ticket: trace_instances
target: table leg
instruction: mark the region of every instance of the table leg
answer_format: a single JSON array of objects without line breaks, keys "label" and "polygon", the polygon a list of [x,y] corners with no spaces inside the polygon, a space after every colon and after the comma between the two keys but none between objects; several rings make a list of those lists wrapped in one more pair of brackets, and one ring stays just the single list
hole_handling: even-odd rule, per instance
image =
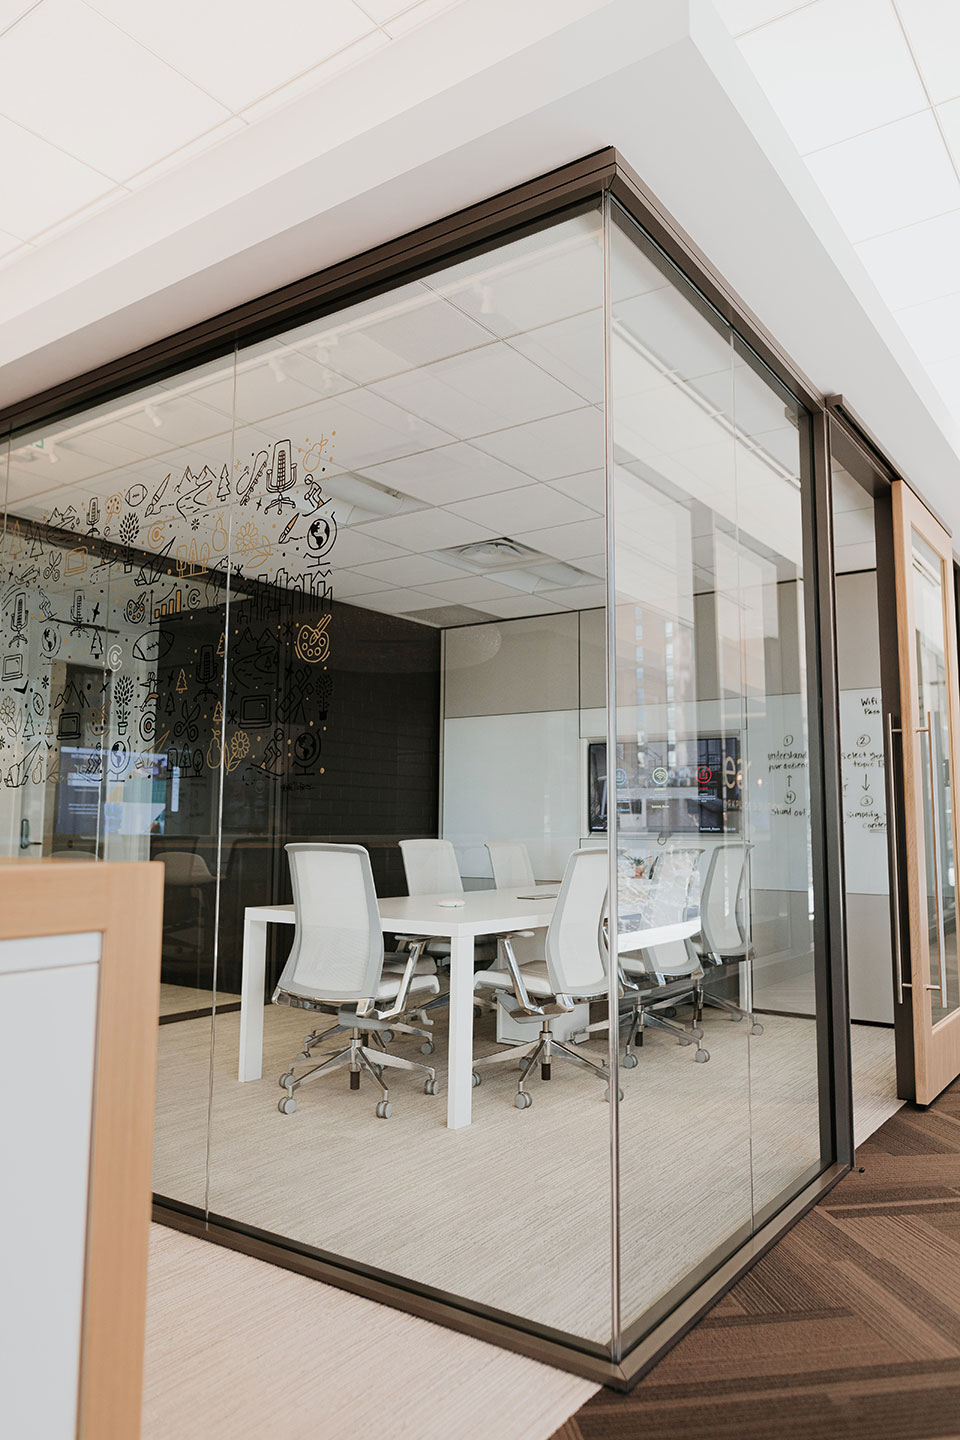
[{"label": "table leg", "polygon": [[471,1123],[472,1097],[474,938],[469,936],[464,938],[456,937],[451,940],[447,1120],[448,1128],[463,1128]]},{"label": "table leg", "polygon": [[262,1071],[265,966],[266,958],[266,922],[245,916],[243,941],[238,1080],[242,1082],[261,1079]]}]

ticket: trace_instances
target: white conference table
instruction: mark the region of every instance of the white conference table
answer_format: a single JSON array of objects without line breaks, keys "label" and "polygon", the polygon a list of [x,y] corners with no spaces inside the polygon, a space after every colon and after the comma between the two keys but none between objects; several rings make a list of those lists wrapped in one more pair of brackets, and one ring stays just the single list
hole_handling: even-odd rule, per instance
[{"label": "white conference table", "polygon": [[[450,940],[450,985],[448,1029],[447,1126],[458,1129],[471,1124],[475,938],[480,935],[547,928],[551,919],[560,885],[543,884],[512,889],[468,891],[460,895],[448,894],[390,897],[378,901],[383,932]],[[295,924],[294,905],[249,906],[245,911],[241,991],[239,1081],[260,1080],[262,1073],[266,932],[267,924]],[[620,933],[619,953],[652,947],[696,934],[700,928],[699,919]],[[441,903],[454,900],[463,901],[459,906]]]},{"label": "white conference table", "polygon": [[[473,1039],[474,953],[476,936],[546,928],[549,924],[559,889],[559,885],[533,885],[515,889],[470,891],[462,893],[391,897],[379,900],[382,930],[389,933],[427,936],[450,941],[449,1049],[447,1083],[447,1126],[458,1129],[471,1124]],[[242,967],[239,1081],[261,1079],[262,1069],[266,935],[267,924],[295,924],[294,905],[249,906],[245,911]],[[459,899],[464,903],[456,908],[440,903]]]}]

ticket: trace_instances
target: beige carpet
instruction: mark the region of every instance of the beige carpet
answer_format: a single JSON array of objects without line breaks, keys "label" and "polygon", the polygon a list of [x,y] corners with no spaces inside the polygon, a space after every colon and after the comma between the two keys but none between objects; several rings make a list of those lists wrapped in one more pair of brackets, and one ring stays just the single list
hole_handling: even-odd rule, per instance
[{"label": "beige carpet", "polygon": [[[160,986],[159,1011],[160,1016],[211,1008],[213,1001],[212,992],[208,989],[201,989],[163,982]],[[219,1005],[239,1002],[240,996],[220,991],[216,999]]]},{"label": "beige carpet", "polygon": [[[385,1123],[374,1116],[375,1090],[365,1078],[360,1092],[350,1092],[343,1072],[300,1091],[295,1115],[279,1115],[277,1078],[302,1043],[304,1018],[285,1009],[266,1007],[264,1079],[241,1086],[236,1080],[239,1015],[217,1018],[208,1201],[211,1211],[602,1343],[610,1336],[610,1113],[601,1086],[575,1067],[557,1062],[551,1083],[530,1082],[535,1104],[521,1113],[512,1104],[517,1072],[511,1065],[488,1073],[474,1096],[474,1125],[460,1132],[445,1129],[443,1096],[426,1097],[417,1078],[400,1074],[392,1081],[393,1117]],[[820,1158],[814,1023],[768,1015],[762,1037],[714,1012],[707,1017],[708,1065],[664,1034],[650,1034],[636,1069],[622,1073],[625,1101],[620,1108],[623,1323],[629,1325]],[[196,1205],[204,1205],[210,1022],[200,1020],[161,1026],[156,1171],[158,1192]],[[890,1031],[855,1027],[854,1048],[860,1127],[876,1128],[897,1104],[891,1088],[893,1037]],[[477,1051],[494,1048],[489,1019],[478,1022]],[[446,1073],[441,1010],[436,1061]],[[419,1059],[415,1042],[398,1040],[396,1051]],[[598,1057],[605,1042],[595,1041],[588,1050]]]},{"label": "beige carpet", "polygon": [[591,1383],[388,1308],[164,1228],[152,1226],[142,1440],[438,1440],[545,1440],[598,1389]]}]

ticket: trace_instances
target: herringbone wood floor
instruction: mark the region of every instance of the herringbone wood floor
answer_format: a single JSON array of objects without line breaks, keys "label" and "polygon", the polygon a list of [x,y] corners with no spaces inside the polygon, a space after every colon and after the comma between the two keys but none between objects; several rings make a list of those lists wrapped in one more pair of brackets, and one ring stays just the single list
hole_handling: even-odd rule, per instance
[{"label": "herringbone wood floor", "polygon": [[647,1435],[670,1440],[908,1440],[956,1440],[960,1435],[960,1080],[924,1112],[905,1106],[857,1151],[864,1173],[851,1173],[770,1252],[628,1396],[601,1389],[552,1440],[628,1440]]}]

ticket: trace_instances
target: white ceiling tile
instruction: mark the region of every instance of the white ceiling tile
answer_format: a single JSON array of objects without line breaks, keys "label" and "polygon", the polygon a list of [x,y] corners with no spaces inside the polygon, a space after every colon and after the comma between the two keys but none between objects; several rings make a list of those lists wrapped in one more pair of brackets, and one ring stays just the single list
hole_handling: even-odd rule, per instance
[{"label": "white ceiling tile", "polygon": [[432,509],[387,518],[367,524],[356,534],[395,544],[415,554],[462,545],[496,536],[497,531],[442,509]]},{"label": "white ceiling tile", "polygon": [[552,487],[572,497],[600,514],[604,513],[606,508],[605,475],[603,470],[599,469],[561,478],[550,482]]},{"label": "white ceiling tile", "polygon": [[836,545],[846,545],[868,543],[874,543],[876,534],[874,510],[872,506],[868,508],[856,508],[834,514],[834,536]]},{"label": "white ceiling tile", "polygon": [[257,7],[238,6],[237,0],[204,0],[200,6],[190,0],[165,0],[160,7],[147,0],[86,0],[89,5],[228,108],[236,112],[291,78],[331,57],[373,28],[371,21],[349,0],[272,0],[268,19],[258,13]]},{"label": "white ceiling tile", "polygon": [[0,35],[12,26],[20,18],[35,5],[36,0],[0,0]]},{"label": "white ceiling tile", "polygon": [[596,577],[602,578],[606,577],[606,557],[603,552],[589,557],[577,557],[576,561],[577,567]]},{"label": "white ceiling tile", "polygon": [[554,602],[571,609],[585,609],[602,608],[606,602],[606,589],[605,585],[589,584],[579,586],[549,590],[549,598]]},{"label": "white ceiling tile", "polygon": [[363,474],[381,484],[433,505],[442,505],[528,484],[530,478],[470,444],[456,443],[406,457],[364,470]]},{"label": "white ceiling tile", "polygon": [[389,38],[382,30],[374,29],[326,60],[286,83],[281,85],[241,111],[244,120],[251,123],[284,107],[311,91],[325,84],[337,74],[365,60],[376,51],[385,48],[390,42]]},{"label": "white ceiling tile", "polygon": [[5,233],[0,230],[0,257],[5,257],[17,251],[25,248],[24,243],[14,235]]},{"label": "white ceiling tile", "polygon": [[516,596],[481,602],[484,611],[499,618],[508,619],[554,613],[566,608],[540,596]]},{"label": "white ceiling tile", "polygon": [[603,461],[604,445],[603,417],[600,411],[592,406],[507,430],[499,434],[486,436],[477,442],[480,448],[538,480],[554,480],[594,468]]},{"label": "white ceiling tile", "polygon": [[957,257],[960,252],[960,209],[950,213],[859,244],[857,248],[860,257],[888,305],[894,310],[921,303],[957,289]]},{"label": "white ceiling tile", "polygon": [[0,112],[119,182],[141,170],[228,118],[226,109],[88,7],[73,0],[45,0],[4,35],[0,49]]},{"label": "white ceiling tile", "polygon": [[140,189],[152,183],[163,175],[186,164],[195,157],[208,151],[234,135],[242,132],[247,128],[243,120],[237,117],[230,117],[152,165],[125,180],[125,186],[130,189]]},{"label": "white ceiling tile", "polygon": [[897,0],[897,7],[929,94],[935,105],[960,94],[960,8],[955,0]]},{"label": "white ceiling tile", "polygon": [[951,155],[956,166],[960,169],[960,97],[936,107],[936,112]]},{"label": "white ceiling tile", "polygon": [[460,0],[421,0],[391,21],[387,26],[388,33],[395,38],[407,33],[411,30],[458,4]]},{"label": "white ceiling tile", "polygon": [[436,608],[436,597],[413,590],[398,588],[370,594],[353,596],[348,603],[387,614],[401,614],[413,611]]},{"label": "white ceiling tile", "polygon": [[563,317],[598,308],[602,305],[602,274],[599,212],[591,212],[455,265],[424,281],[498,336],[508,336],[549,324]]},{"label": "white ceiling tile", "polygon": [[332,555],[335,566],[340,565],[352,568],[380,561],[401,557],[404,553],[404,548],[377,538],[357,529],[340,526]]},{"label": "white ceiling tile", "polygon": [[578,396],[518,353],[504,345],[492,343],[480,349],[452,357],[408,373],[382,381],[373,387],[374,392],[417,416],[462,438],[473,437],[574,408],[581,403]]},{"label": "white ceiling tile", "polygon": [[422,554],[413,554],[396,559],[383,561],[363,567],[362,573],[391,585],[401,587],[419,587],[439,582],[459,579],[462,574],[457,568]]},{"label": "white ceiling tile", "polygon": [[363,9],[375,23],[381,24],[410,9],[417,0],[360,0]]},{"label": "white ceiling tile", "polygon": [[740,35],[745,31],[778,18],[810,2],[810,0],[713,0],[714,6],[733,35]]},{"label": "white ceiling tile", "polygon": [[335,464],[342,470],[365,470],[384,462],[450,442],[451,436],[406,412],[369,390],[358,388],[331,399],[324,400],[259,421],[260,427],[275,439],[282,439],[294,434],[310,437],[313,442],[322,436]]},{"label": "white ceiling tile", "polygon": [[336,563],[336,544],[331,557],[333,561],[331,582],[335,599],[344,600],[354,596],[369,595],[393,588],[388,582],[376,579],[354,570],[338,569]]},{"label": "white ceiling tile", "polygon": [[600,404],[603,398],[603,317],[599,310],[592,310],[584,314],[568,318],[537,330],[512,337],[509,344],[591,404]]},{"label": "white ceiling tile", "polygon": [[598,518],[515,534],[513,538],[555,558],[563,560],[575,560],[582,556],[590,556],[602,550],[605,543],[606,521]]},{"label": "white ceiling tile", "polygon": [[[923,305],[897,311],[896,317],[920,359],[926,364],[949,359],[960,354],[960,293],[928,302]],[[960,273],[956,280],[960,286]]]},{"label": "white ceiling tile", "polygon": [[459,515],[486,526],[501,535],[515,535],[517,532],[592,519],[592,512],[568,496],[562,494],[545,485],[529,485],[522,488],[458,503],[447,508]]},{"label": "white ceiling tile", "polygon": [[471,604],[497,598],[503,598],[506,592],[503,586],[490,577],[470,577],[426,585],[420,588],[436,597],[450,603]]},{"label": "white ceiling tile", "polygon": [[960,184],[933,114],[928,110],[807,156],[807,164],[850,239],[856,242],[948,212],[960,205]]},{"label": "white ceiling tile", "polygon": [[812,151],[923,109],[928,102],[892,5],[885,0],[819,0],[744,36],[738,43],[801,153]]},{"label": "white ceiling tile", "polygon": [[[55,224],[115,188],[109,179],[0,115],[0,154],[3,158],[0,194],[0,227],[19,239],[27,239]],[[0,73],[5,42],[0,39]]]}]

